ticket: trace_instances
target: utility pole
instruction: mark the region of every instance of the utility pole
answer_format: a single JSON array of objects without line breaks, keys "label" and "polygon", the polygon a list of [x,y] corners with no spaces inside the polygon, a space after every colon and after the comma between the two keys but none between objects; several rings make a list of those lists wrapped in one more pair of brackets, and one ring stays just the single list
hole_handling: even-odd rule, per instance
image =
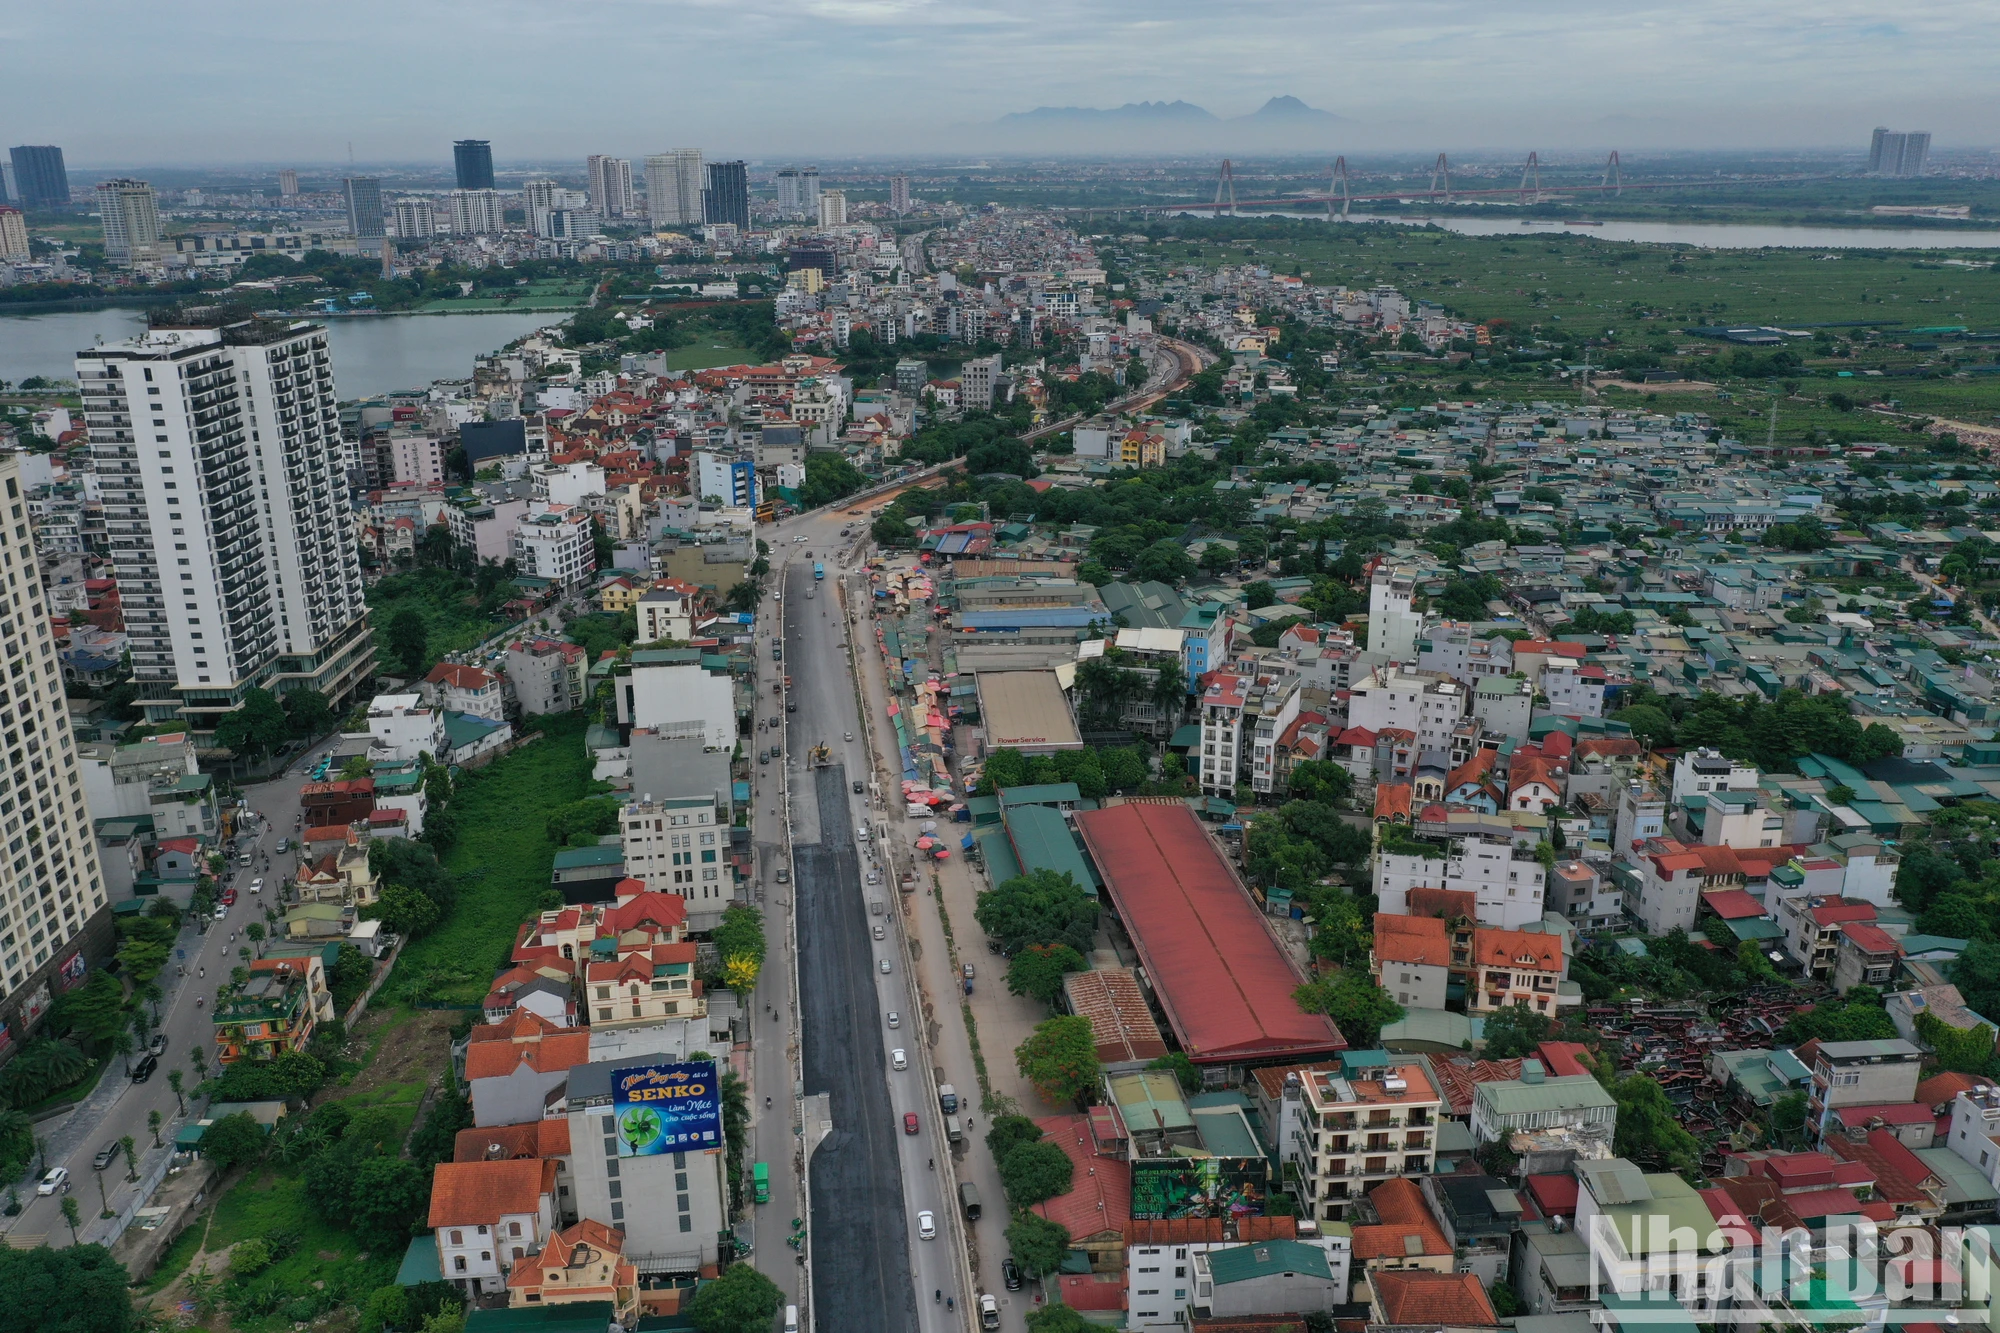
[{"label": "utility pole", "polygon": [[1766,446],[1768,451],[1775,447],[1775,431],[1778,409],[1778,401],[1776,393],[1772,393],[1767,425],[1767,433]]}]

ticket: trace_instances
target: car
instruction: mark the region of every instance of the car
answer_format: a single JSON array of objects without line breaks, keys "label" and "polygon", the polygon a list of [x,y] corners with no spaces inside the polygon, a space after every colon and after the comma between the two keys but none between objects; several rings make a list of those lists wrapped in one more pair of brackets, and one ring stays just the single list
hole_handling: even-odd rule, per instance
[{"label": "car", "polygon": [[231,887],[223,890],[220,896],[220,902],[226,906],[233,906],[238,900],[238,894],[235,888]]},{"label": "car", "polygon": [[129,1076],[131,1083],[145,1083],[158,1068],[158,1058],[149,1052],[133,1068]]},{"label": "car", "polygon": [[934,1214],[928,1210],[921,1210],[917,1216],[918,1233],[921,1240],[934,1240],[938,1234]]},{"label": "car", "polygon": [[104,1171],[119,1155],[121,1150],[118,1141],[113,1141],[102,1146],[92,1158],[92,1168],[97,1171]]},{"label": "car", "polygon": [[263,878],[259,877],[254,879],[248,887],[248,891],[253,894],[261,893],[264,883]]},{"label": "car", "polygon": [[69,1171],[64,1167],[58,1166],[50,1169],[36,1187],[36,1194],[46,1196],[68,1191]]},{"label": "car", "polygon": [[872,934],[874,939],[879,941],[885,939],[885,928],[882,924],[878,923],[872,927]]},{"label": "car", "polygon": [[148,1043],[147,1049],[149,1053],[155,1056],[164,1055],[168,1047],[168,1037],[163,1033],[155,1033]]},{"label": "car", "polygon": [[852,790],[854,794],[861,794],[864,789],[862,781],[855,779],[852,783]]},{"label": "car", "polygon": [[887,1015],[887,1026],[892,1029],[896,1029],[900,1027],[900,1017],[898,1012],[890,1011]]},{"label": "car", "polygon": [[1000,1328],[1000,1317],[997,1299],[989,1293],[981,1293],[978,1298],[979,1312],[979,1325],[982,1330],[996,1330]]},{"label": "car", "polygon": [[[903,1114],[903,1128],[906,1135],[916,1136],[920,1131],[920,1124],[918,1116],[913,1112]],[[116,1152],[116,1145],[112,1146],[112,1151]]]},{"label": "car", "polygon": [[775,881],[780,884],[785,884],[790,882],[789,868],[781,867],[775,873]]},{"label": "car", "polygon": [[844,734],[844,740],[848,742],[852,742],[854,738],[853,732],[847,730]]},{"label": "car", "polygon": [[786,705],[786,711],[788,714],[796,711],[796,703],[788,698]]},{"label": "car", "polygon": [[758,761],[760,765],[768,765],[770,762],[770,756],[768,752],[759,750]]},{"label": "car", "polygon": [[857,840],[865,843],[870,839],[870,833],[868,827],[865,822],[857,824],[856,833]]},{"label": "car", "polygon": [[906,1052],[903,1048],[894,1048],[891,1053],[891,1061],[892,1069],[900,1071],[908,1069],[908,1062]]},{"label": "car", "polygon": [[278,854],[284,854],[288,852],[290,848],[290,843],[289,839],[281,839],[275,849]]},{"label": "car", "polygon": [[228,911],[228,905],[219,903],[214,910],[213,915],[213,919],[220,920],[226,918]]},{"label": "car", "polygon": [[801,545],[806,544],[809,540],[809,536],[801,534],[794,537],[793,542]]},{"label": "car", "polygon": [[969,980],[975,978],[975,972],[974,965],[967,961],[963,966],[963,974],[964,978]]},{"label": "car", "polygon": [[879,971],[883,974],[889,974],[892,970],[890,961],[886,958],[879,961]]},{"label": "car", "polygon": [[1008,1291],[1018,1291],[1022,1285],[1022,1277],[1019,1268],[1010,1256],[1002,1259],[1003,1284]]}]

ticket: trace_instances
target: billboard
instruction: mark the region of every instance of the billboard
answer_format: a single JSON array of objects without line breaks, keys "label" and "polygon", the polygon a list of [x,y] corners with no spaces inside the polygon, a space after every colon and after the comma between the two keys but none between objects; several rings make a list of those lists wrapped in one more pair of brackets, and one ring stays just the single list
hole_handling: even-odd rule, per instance
[{"label": "billboard", "polygon": [[1139,1159],[1132,1163],[1131,1217],[1138,1219],[1220,1218],[1235,1215],[1262,1215],[1269,1187],[1269,1164],[1261,1157]]},{"label": "billboard", "polygon": [[712,1060],[635,1066],[614,1070],[611,1075],[613,1108],[618,1127],[618,1156],[634,1157],[721,1147],[723,1143],[718,1068]]}]

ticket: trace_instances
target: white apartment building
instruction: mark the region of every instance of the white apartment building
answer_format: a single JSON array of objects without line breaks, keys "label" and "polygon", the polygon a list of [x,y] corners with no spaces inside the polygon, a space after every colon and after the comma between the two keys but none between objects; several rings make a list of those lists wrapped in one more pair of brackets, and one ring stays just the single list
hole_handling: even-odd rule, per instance
[{"label": "white apartment building", "polygon": [[140,260],[153,257],[162,235],[154,191],[148,182],[123,178],[115,178],[101,182],[96,188],[107,259],[115,264],[128,266]]},{"label": "white apartment building", "polygon": [[5,988],[0,1013],[18,1045],[50,1002],[52,983],[59,968],[80,976],[79,959],[90,935],[95,951],[108,952],[114,944],[106,891],[40,579],[32,533],[26,518],[18,454],[0,455],[0,643],[6,644],[7,668],[0,672],[0,722],[9,744],[0,765],[0,972]]},{"label": "white apartment building", "polygon": [[649,890],[680,895],[686,902],[689,930],[699,932],[714,929],[735,896],[734,875],[728,859],[728,812],[719,809],[714,795],[658,799],[648,794],[626,806],[623,813],[625,866],[628,877],[644,880]]},{"label": "white apartment building", "polygon": [[663,738],[700,738],[705,750],[723,750],[735,747],[737,728],[734,688],[728,676],[711,673],[699,665],[674,659],[687,655],[668,650],[662,653],[634,652],[631,670],[613,678],[619,722],[653,731]]},{"label": "white apartment building", "polygon": [[1540,677],[1540,689],[1549,701],[1547,710],[1558,715],[1593,718],[1602,716],[1607,677],[1603,667],[1593,664],[1581,664],[1553,657],[1544,664]]},{"label": "white apartment building", "polygon": [[1415,734],[1418,752],[1449,753],[1452,734],[1466,714],[1468,692],[1464,686],[1446,676],[1411,670],[1391,661],[1353,685],[1349,700],[1348,725],[1378,733],[1385,728],[1399,728]]},{"label": "white apartment building", "polygon": [[505,230],[503,201],[498,191],[491,189],[466,190],[460,189],[451,192],[449,199],[451,234],[460,236],[490,234],[496,235]]},{"label": "white apartment building", "polygon": [[1420,887],[1438,887],[1475,893],[1477,923],[1483,926],[1516,930],[1541,922],[1546,892],[1546,871],[1533,855],[1538,833],[1518,834],[1508,825],[1493,819],[1468,818],[1442,846],[1447,852],[1442,858],[1378,850],[1375,860],[1375,886],[1381,912],[1406,916],[1409,890]]},{"label": "white apartment building", "polygon": [[840,189],[825,189],[820,192],[817,202],[818,225],[824,228],[843,227],[847,225],[847,204],[845,191]]},{"label": "white apartment building", "polygon": [[[1218,1239],[1196,1239],[1186,1235],[1164,1242],[1156,1242],[1146,1221],[1133,1221],[1130,1233],[1143,1237],[1126,1246],[1127,1300],[1127,1330],[1186,1328],[1196,1291],[1195,1268],[1197,1257],[1257,1244],[1270,1236],[1266,1219],[1248,1217],[1240,1219],[1196,1220],[1196,1226],[1211,1227]],[[1352,1234],[1347,1225],[1328,1223],[1323,1231],[1285,1241],[1320,1251],[1334,1277],[1333,1290],[1345,1295],[1352,1256]],[[1168,1225],[1183,1228],[1183,1222]]]},{"label": "white apartment building", "polygon": [[603,467],[593,462],[582,461],[565,464],[549,464],[534,468],[531,477],[536,495],[548,503],[557,505],[580,506],[590,497],[603,497],[606,493],[606,474]]},{"label": "white apartment building", "polygon": [[701,150],[679,149],[645,158],[645,175],[647,183],[647,216],[654,225],[697,227],[704,222],[702,191],[706,182]]},{"label": "white apartment building", "polygon": [[1700,748],[1683,752],[1675,761],[1670,792],[1672,804],[1685,804],[1690,797],[1714,791],[1755,791],[1760,775],[1754,765],[1724,757],[1714,749]]},{"label": "white apartment building", "polygon": [[1294,677],[1269,685],[1250,729],[1250,786],[1262,796],[1279,789],[1280,768],[1279,741],[1302,710],[1303,693],[1300,678]]},{"label": "white apartment building", "polygon": [[1213,675],[1199,703],[1202,741],[1197,777],[1204,793],[1228,796],[1234,793],[1238,768],[1247,681],[1234,675]]},{"label": "white apartment building", "polygon": [[1422,616],[1411,607],[1415,591],[1415,576],[1411,572],[1385,568],[1375,570],[1370,586],[1368,651],[1397,663],[1415,661],[1417,637],[1422,627]]},{"label": "white apartment building", "polygon": [[1428,1176],[1434,1168],[1437,1128],[1444,1114],[1445,1100],[1420,1060],[1366,1070],[1351,1079],[1334,1070],[1306,1069],[1287,1076],[1279,1116],[1279,1152],[1296,1172],[1304,1216],[1317,1221],[1341,1221],[1351,1204],[1383,1180],[1401,1176]]},{"label": "white apartment building", "polygon": [[510,538],[512,554],[521,575],[550,579],[568,587],[588,579],[595,571],[593,527],[588,515],[567,505],[529,505]]},{"label": "white apartment building", "polygon": [[997,388],[1002,375],[1002,356],[995,354],[990,356],[969,359],[962,364],[960,376],[962,404],[966,410],[990,411],[993,407]]},{"label": "white apartment building", "polygon": [[443,439],[422,432],[405,429],[392,429],[389,436],[393,481],[399,484],[441,485],[444,479],[446,449]]},{"label": "white apartment building", "polygon": [[637,619],[637,643],[655,643],[665,640],[687,640],[693,638],[695,607],[699,589],[679,580],[663,578],[641,595],[634,607]]},{"label": "white apartment building", "polygon": [[589,207],[602,217],[614,219],[639,216],[632,181],[632,165],[629,160],[591,154],[586,161],[587,192]]},{"label": "white apartment building", "polygon": [[224,327],[159,328],[78,354],[77,369],[142,707],[150,724],[180,720],[205,733],[252,688],[316,688],[341,710],[367,679],[373,660],[325,330],[311,323],[253,320]]},{"label": "white apartment building", "polygon": [[31,248],[24,215],[19,208],[0,207],[0,260],[28,260],[31,256]]},{"label": "white apartment building", "polygon": [[395,235],[401,239],[430,239],[437,231],[435,207],[430,199],[418,197],[406,197],[394,201],[391,214],[391,224]]},{"label": "white apartment building", "polygon": [[697,451],[693,457],[693,469],[696,497],[704,499],[713,497],[725,507],[754,508],[758,500],[758,489],[754,458],[740,458],[708,451]]},{"label": "white apartment building", "polygon": [[[1470,624],[1463,622],[1442,622],[1430,628],[1416,660],[1420,669],[1444,673],[1470,688],[1486,677],[1506,677],[1512,670],[1512,642],[1504,637],[1474,638]],[[1393,611],[1392,600],[1395,596],[1392,578],[1383,596],[1384,618]],[[1375,592],[1371,583],[1371,649],[1373,645]],[[1407,613],[1408,589],[1401,596],[1403,611]]]}]

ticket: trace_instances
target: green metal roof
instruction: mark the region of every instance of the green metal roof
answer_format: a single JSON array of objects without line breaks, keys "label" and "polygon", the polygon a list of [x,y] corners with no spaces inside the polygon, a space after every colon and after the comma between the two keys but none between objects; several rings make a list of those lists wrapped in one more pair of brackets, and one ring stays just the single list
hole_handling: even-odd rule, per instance
[{"label": "green metal roof", "polygon": [[623,845],[597,845],[584,847],[560,849],[554,854],[553,869],[557,871],[620,864],[624,859]]},{"label": "green metal roof", "polygon": [[1990,1205],[2000,1197],[2000,1190],[1988,1181],[1984,1173],[1949,1148],[1914,1149],[1919,1159],[1945,1182],[1944,1201],[1947,1205],[1965,1203],[1984,1203]]},{"label": "green metal roof", "polygon": [[439,1281],[443,1279],[435,1235],[426,1235],[413,1238],[407,1248],[395,1280],[398,1286],[410,1287],[431,1281]]},{"label": "green metal roof", "polygon": [[1011,846],[1023,869],[1029,872],[1046,869],[1069,874],[1082,889],[1095,890],[1098,881],[1062,814],[1049,805],[1008,806],[1004,811],[1003,820]]},{"label": "green metal roof", "polygon": [[998,798],[1002,808],[1027,805],[1042,805],[1064,803],[1073,803],[1081,799],[1080,787],[1075,783],[1055,783],[1020,786],[1001,790]]},{"label": "green metal roof", "polygon": [[1295,1240],[1275,1239],[1258,1243],[1211,1251],[1207,1256],[1214,1283],[1224,1285],[1258,1279],[1278,1274],[1296,1274],[1331,1281],[1333,1276],[1323,1250]]},{"label": "green metal roof", "polygon": [[1571,1112],[1598,1109],[1616,1109],[1616,1100],[1593,1075],[1552,1076],[1539,1083],[1530,1083],[1517,1080],[1486,1082],[1475,1085],[1475,1099],[1487,1104],[1497,1116],[1511,1116],[1545,1112]]},{"label": "green metal roof", "polygon": [[1005,830],[996,825],[974,833],[975,840],[981,850],[990,883],[998,885],[1021,876],[1022,868],[1009,841]]}]

